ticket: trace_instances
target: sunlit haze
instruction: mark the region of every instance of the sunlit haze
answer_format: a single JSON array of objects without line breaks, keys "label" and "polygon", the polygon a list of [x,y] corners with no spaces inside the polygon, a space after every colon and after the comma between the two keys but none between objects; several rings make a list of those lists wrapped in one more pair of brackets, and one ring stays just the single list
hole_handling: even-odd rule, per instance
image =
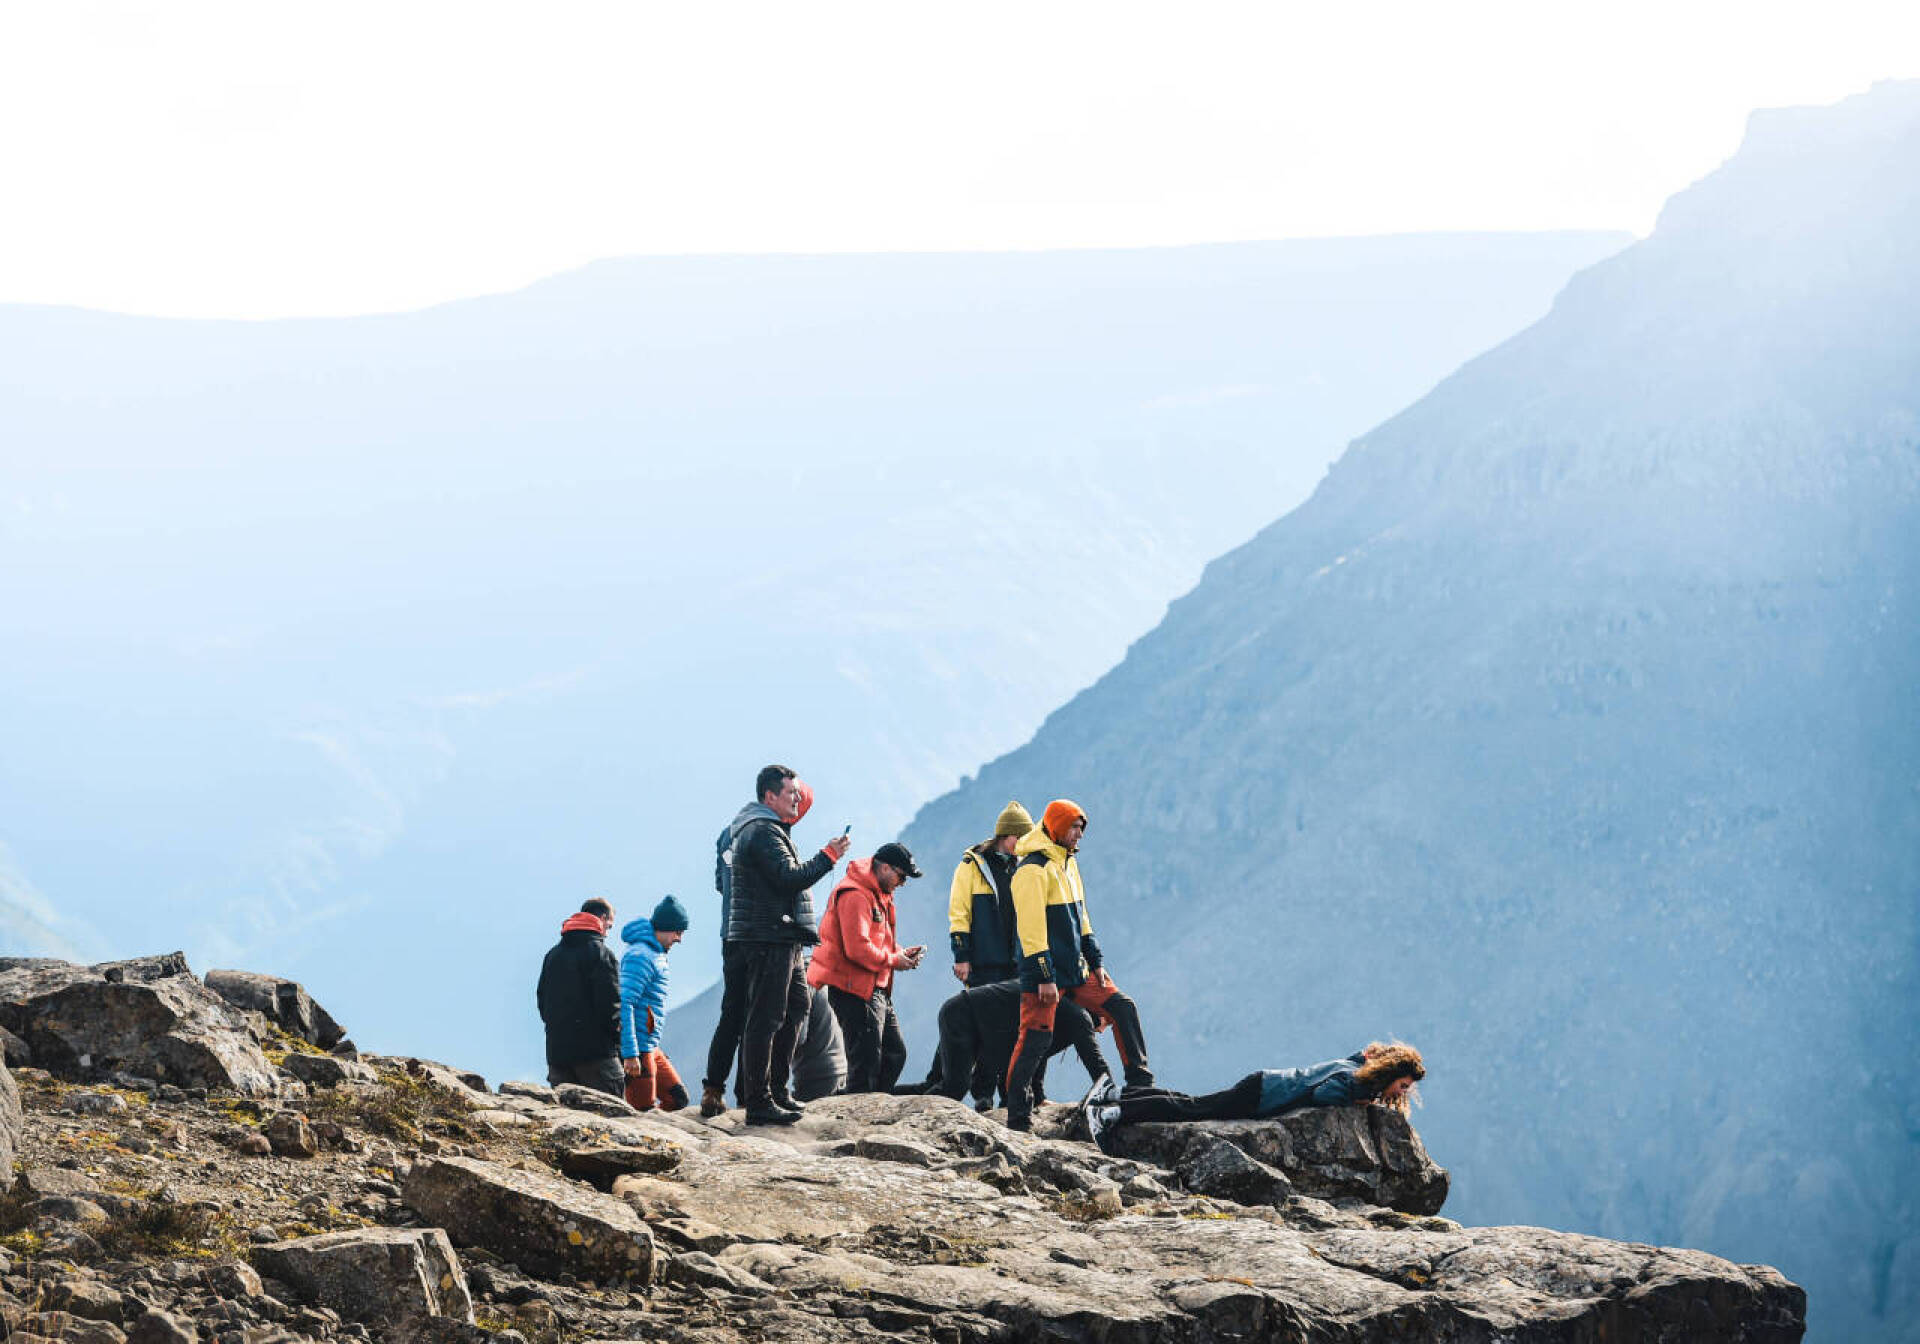
[{"label": "sunlit haze", "polygon": [[1649,228],[1661,201],[1726,158],[1755,107],[1829,102],[1885,78],[1920,74],[1920,8],[1842,0],[1809,26],[1804,5],[1244,4],[701,5],[259,4],[11,6],[0,14],[0,302],[73,304],[128,312],[259,317],[394,310],[514,286],[603,256],[669,253],[1064,248],[1474,229]]}]

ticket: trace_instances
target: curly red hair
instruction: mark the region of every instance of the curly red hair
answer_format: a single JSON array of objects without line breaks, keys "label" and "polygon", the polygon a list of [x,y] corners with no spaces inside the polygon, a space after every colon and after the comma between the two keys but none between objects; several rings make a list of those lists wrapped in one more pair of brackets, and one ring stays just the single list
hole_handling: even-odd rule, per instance
[{"label": "curly red hair", "polygon": [[[1372,1098],[1378,1098],[1392,1083],[1406,1077],[1416,1083],[1424,1079],[1426,1072],[1421,1054],[1415,1047],[1399,1042],[1376,1042],[1365,1047],[1365,1060],[1354,1076],[1356,1085]],[[1381,1102],[1404,1112],[1409,1109],[1414,1089],[1410,1088],[1394,1099]]]}]

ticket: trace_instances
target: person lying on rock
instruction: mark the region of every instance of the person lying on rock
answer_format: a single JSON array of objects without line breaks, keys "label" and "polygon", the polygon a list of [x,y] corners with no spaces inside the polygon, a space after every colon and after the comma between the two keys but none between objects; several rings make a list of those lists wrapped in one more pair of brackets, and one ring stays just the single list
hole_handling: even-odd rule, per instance
[{"label": "person lying on rock", "polygon": [[579,1084],[619,1096],[624,1082],[619,1056],[620,967],[604,940],[613,920],[613,907],[602,898],[592,898],[563,923],[559,942],[546,954],[536,988],[537,1007],[544,1025],[550,1085]]},{"label": "person lying on rock", "polygon": [[667,956],[689,927],[688,913],[671,893],[658,902],[650,917],[633,918],[620,931],[627,947],[620,963],[620,1036],[625,1099],[637,1110],[680,1110],[688,1104],[689,1094],[673,1065],[660,1047],[666,1018],[665,1008],[669,978]]},{"label": "person lying on rock", "polygon": [[1099,1079],[1081,1106],[1089,1137],[1105,1151],[1114,1128],[1128,1123],[1233,1120],[1271,1117],[1301,1108],[1377,1104],[1408,1111],[1416,1085],[1426,1074],[1420,1051],[1407,1044],[1374,1042],[1349,1057],[1300,1068],[1256,1071],[1225,1090],[1199,1096],[1154,1089],[1116,1093],[1110,1079]]},{"label": "person lying on rock", "polygon": [[1056,1012],[1063,999],[1077,1003],[1098,1021],[1112,1024],[1128,1090],[1151,1088],[1154,1083],[1138,1012],[1132,999],[1120,991],[1104,969],[1103,956],[1092,932],[1076,852],[1087,828],[1087,814],[1077,803],[1059,798],[1048,804],[1040,823],[1016,843],[1017,862],[1011,885],[1019,947],[1022,994],[1019,1031],[1008,1073],[1008,1128],[1030,1130],[1032,1084],[1041,1062],[1051,1051]]},{"label": "person lying on rock", "polygon": [[[1016,979],[964,989],[944,1002],[938,1014],[939,1044],[926,1081],[894,1088],[899,1095],[932,1094],[962,1101],[970,1085],[983,1071],[1003,1085],[1018,1029],[1022,991]],[[1097,1029],[1091,1015],[1069,999],[1057,1004],[1050,1056],[1073,1049],[1093,1080],[1105,1079],[1110,1071],[1097,1043]],[[1029,1112],[1045,1098],[1037,1076],[1028,1101]]]}]

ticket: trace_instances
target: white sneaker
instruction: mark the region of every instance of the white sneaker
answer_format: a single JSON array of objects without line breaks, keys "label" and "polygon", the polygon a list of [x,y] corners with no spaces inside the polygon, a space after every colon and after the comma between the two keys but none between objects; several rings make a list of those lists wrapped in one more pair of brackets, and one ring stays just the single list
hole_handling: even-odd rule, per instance
[{"label": "white sneaker", "polygon": [[1117,1106],[1104,1105],[1090,1101],[1081,1108],[1090,1140],[1103,1152],[1110,1152],[1109,1139],[1111,1131],[1119,1116]]},{"label": "white sneaker", "polygon": [[1091,1097],[1102,1105],[1116,1105],[1121,1098],[1121,1089],[1110,1074],[1104,1074],[1096,1081]]}]

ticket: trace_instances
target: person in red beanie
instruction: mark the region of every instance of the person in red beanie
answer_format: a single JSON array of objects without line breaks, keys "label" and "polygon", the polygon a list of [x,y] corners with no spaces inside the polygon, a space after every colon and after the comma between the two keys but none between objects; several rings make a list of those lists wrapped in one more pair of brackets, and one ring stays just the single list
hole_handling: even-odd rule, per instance
[{"label": "person in red beanie", "polygon": [[1104,971],[1103,958],[1090,923],[1076,853],[1087,826],[1086,812],[1072,800],[1058,799],[1047,805],[1041,820],[1015,847],[1019,861],[1012,880],[1022,987],[1019,1032],[1007,1075],[1008,1126],[1017,1130],[1031,1129],[1031,1081],[1051,1049],[1055,1012],[1063,996],[1086,1009],[1098,1024],[1112,1024],[1129,1091],[1154,1086],[1137,1008]]}]

